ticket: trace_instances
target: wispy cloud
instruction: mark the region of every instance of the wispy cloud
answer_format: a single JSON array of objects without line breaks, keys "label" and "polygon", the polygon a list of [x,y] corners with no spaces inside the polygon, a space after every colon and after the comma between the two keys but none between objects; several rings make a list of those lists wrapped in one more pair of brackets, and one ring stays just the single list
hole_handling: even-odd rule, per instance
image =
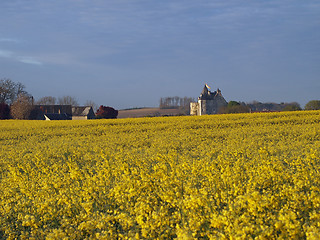
[{"label": "wispy cloud", "polygon": [[42,65],[42,62],[39,61],[32,57],[28,57],[21,56],[17,57],[18,61],[23,63],[37,65]]},{"label": "wispy cloud", "polygon": [[35,58],[33,57],[26,56],[22,56],[18,55],[11,51],[3,50],[0,49],[0,58],[6,58],[11,60],[20,62],[28,64],[38,65],[42,65],[43,63]]},{"label": "wispy cloud", "polygon": [[[43,63],[35,58],[36,57],[22,55],[17,53],[13,51],[0,49],[0,58],[5,58],[10,60],[27,64],[38,65],[42,65]],[[8,47],[8,44],[7,43],[16,45],[20,45],[21,41],[19,39],[7,37],[0,37],[0,42],[2,45],[3,48],[6,44]]]},{"label": "wispy cloud", "polygon": [[0,42],[5,42],[14,43],[18,43],[19,41],[19,40],[12,38],[0,38]]},{"label": "wispy cloud", "polygon": [[81,60],[81,56],[80,56],[75,53],[70,53],[66,51],[67,52],[58,52],[52,53],[54,52],[41,53],[38,55],[44,62],[48,64],[59,65],[79,65],[84,63]]}]

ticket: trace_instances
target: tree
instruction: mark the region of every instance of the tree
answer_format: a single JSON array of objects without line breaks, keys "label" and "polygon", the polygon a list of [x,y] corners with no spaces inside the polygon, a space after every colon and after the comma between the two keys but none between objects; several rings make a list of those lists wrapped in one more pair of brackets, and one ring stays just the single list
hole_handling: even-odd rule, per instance
[{"label": "tree", "polygon": [[189,97],[185,97],[183,98],[176,96],[174,97],[170,97],[160,98],[160,101],[159,108],[164,109],[169,109],[173,108],[177,109],[180,108],[185,109],[189,109],[190,103],[190,102],[194,102],[194,99]]},{"label": "tree", "polygon": [[238,103],[240,102],[233,101],[229,101],[227,106],[225,107],[220,107],[218,112],[223,114],[236,113],[246,113],[250,112],[250,108],[247,105],[243,104]]},{"label": "tree", "polygon": [[25,90],[25,86],[21,83],[16,83],[9,79],[3,78],[5,79],[0,79],[0,103],[5,103],[9,105],[13,104],[13,103],[21,94],[25,95],[29,95]]},{"label": "tree", "polygon": [[297,111],[302,110],[300,106],[301,105],[295,102],[292,103],[286,104],[286,106],[281,110],[284,111]]},{"label": "tree", "polygon": [[40,98],[36,103],[36,104],[41,105],[55,105],[56,103],[56,98],[51,96],[47,96]]},{"label": "tree", "polygon": [[95,111],[99,108],[98,107],[97,104],[94,102],[90,100],[87,100],[85,104],[87,106],[91,106],[94,112]]},{"label": "tree", "polygon": [[16,101],[12,104],[11,109],[11,116],[15,119],[29,119],[33,107],[32,104],[32,99],[31,97],[27,95],[21,94]]},{"label": "tree", "polygon": [[0,103],[0,119],[9,119],[10,117],[10,108],[8,104],[4,103]]},{"label": "tree", "polygon": [[68,96],[62,96],[64,97],[60,97],[58,100],[58,104],[61,105],[67,105],[78,106],[78,102],[77,101],[74,97]]},{"label": "tree", "polygon": [[239,105],[241,104],[239,102],[233,101],[229,101],[228,103],[228,107],[240,106]]},{"label": "tree", "polygon": [[305,110],[320,110],[320,100],[312,100],[308,102],[305,106]]},{"label": "tree", "polygon": [[97,111],[96,114],[96,118],[98,118],[113,119],[117,118],[118,114],[118,110],[115,110],[114,108],[107,106],[105,106],[101,105]]}]

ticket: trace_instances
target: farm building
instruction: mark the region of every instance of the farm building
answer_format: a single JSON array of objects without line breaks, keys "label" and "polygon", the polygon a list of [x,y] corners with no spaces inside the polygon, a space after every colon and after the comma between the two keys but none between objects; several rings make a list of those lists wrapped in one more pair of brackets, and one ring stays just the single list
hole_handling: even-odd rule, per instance
[{"label": "farm building", "polygon": [[72,120],[82,120],[95,119],[95,114],[92,107],[90,106],[82,106],[78,107],[72,107]]},{"label": "farm building", "polygon": [[35,113],[36,111],[36,119],[39,120],[71,120],[72,118],[72,106],[70,105],[35,105],[33,106]]},{"label": "farm building", "polygon": [[81,106],[74,107],[70,105],[35,105],[34,108],[37,113],[37,115],[36,119],[41,120],[82,120],[93,119],[95,118],[95,114],[91,106]]},{"label": "farm building", "polygon": [[72,119],[71,116],[65,113],[48,113],[44,114],[45,121],[46,120],[70,120]]}]

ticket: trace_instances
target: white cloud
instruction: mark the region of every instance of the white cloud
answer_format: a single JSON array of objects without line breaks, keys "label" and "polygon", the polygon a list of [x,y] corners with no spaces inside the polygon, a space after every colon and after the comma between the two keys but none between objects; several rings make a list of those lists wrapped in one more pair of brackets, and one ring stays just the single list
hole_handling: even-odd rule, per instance
[{"label": "white cloud", "polygon": [[29,64],[38,65],[42,65],[42,62],[39,61],[33,57],[25,56],[20,56],[11,51],[3,50],[0,49],[0,57],[2,58],[6,58],[11,60],[20,62]]},{"label": "white cloud", "polygon": [[42,65],[42,62],[39,61],[32,57],[28,57],[21,56],[17,57],[18,61],[23,63],[37,65]]}]

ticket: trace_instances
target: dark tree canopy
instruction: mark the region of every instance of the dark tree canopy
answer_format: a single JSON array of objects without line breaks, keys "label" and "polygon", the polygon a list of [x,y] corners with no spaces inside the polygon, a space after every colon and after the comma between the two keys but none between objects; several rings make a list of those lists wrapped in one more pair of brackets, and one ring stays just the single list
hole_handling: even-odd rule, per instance
[{"label": "dark tree canopy", "polygon": [[302,110],[300,106],[300,104],[296,103],[291,103],[289,104],[288,104],[284,107],[282,111],[297,111]]},{"label": "dark tree canopy", "polygon": [[228,103],[228,107],[240,106],[239,105],[241,104],[239,102],[235,101],[229,101]]},{"label": "dark tree canopy", "polygon": [[301,110],[300,104],[296,102],[292,102],[286,103],[287,102],[276,103],[270,102],[264,103],[256,101],[254,101],[250,103],[245,104],[251,109],[252,112],[257,112],[262,111],[260,112],[275,111],[292,111]]},{"label": "dark tree canopy", "polygon": [[96,117],[98,118],[113,119],[117,118],[118,114],[118,110],[115,110],[114,108],[107,106],[105,106],[101,105],[97,111],[96,113]]},{"label": "dark tree canopy", "polygon": [[227,106],[225,107],[221,107],[218,112],[223,114],[236,113],[246,113],[250,112],[250,108],[245,104],[244,103],[240,104],[239,102],[235,101],[229,101]]},{"label": "dark tree canopy", "polygon": [[10,108],[8,104],[4,103],[0,103],[0,119],[9,119],[10,117]]},{"label": "dark tree canopy", "polygon": [[320,100],[312,100],[308,102],[305,106],[305,110],[320,110]]},{"label": "dark tree canopy", "polygon": [[236,105],[234,106],[230,106],[232,107],[226,106],[228,107],[222,107],[219,109],[219,113],[225,114],[236,113],[248,113],[250,112],[250,108],[248,106],[242,105]]}]

